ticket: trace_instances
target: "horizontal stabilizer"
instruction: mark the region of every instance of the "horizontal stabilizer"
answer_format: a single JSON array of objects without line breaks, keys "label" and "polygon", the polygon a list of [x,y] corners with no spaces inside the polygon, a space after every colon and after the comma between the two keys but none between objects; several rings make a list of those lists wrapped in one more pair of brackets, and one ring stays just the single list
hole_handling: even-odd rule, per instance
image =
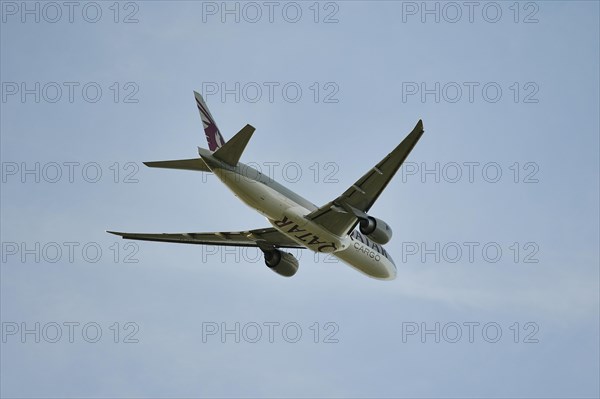
[{"label": "horizontal stabilizer", "polygon": [[209,172],[211,171],[206,164],[201,158],[196,158],[192,159],[172,160],[166,161],[162,161],[144,162],[145,165],[149,167],[158,168],[177,169],[199,171]]},{"label": "horizontal stabilizer", "polygon": [[224,144],[213,153],[214,157],[232,166],[236,166],[246,146],[255,130],[256,129],[252,126],[248,124],[243,128],[232,138]]}]

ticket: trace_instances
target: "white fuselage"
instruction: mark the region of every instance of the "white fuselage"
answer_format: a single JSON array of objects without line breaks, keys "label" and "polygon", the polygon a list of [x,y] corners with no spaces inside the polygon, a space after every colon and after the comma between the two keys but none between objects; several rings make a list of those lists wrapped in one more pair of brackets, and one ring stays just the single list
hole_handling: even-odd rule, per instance
[{"label": "white fuselage", "polygon": [[241,163],[236,167],[231,167],[213,158],[209,153],[204,153],[202,157],[215,175],[245,203],[266,217],[273,227],[299,244],[315,252],[330,253],[347,264],[373,278],[385,280],[393,280],[396,276],[396,268],[391,258],[381,245],[373,242],[357,231],[343,237],[335,235],[305,217],[308,214],[317,209],[315,205],[252,168]]}]

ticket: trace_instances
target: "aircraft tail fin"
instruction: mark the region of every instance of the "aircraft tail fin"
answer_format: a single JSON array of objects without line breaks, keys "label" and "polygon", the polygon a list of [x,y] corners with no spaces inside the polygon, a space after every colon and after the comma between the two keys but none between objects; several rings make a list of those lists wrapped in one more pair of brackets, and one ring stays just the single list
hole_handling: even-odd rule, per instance
[{"label": "aircraft tail fin", "polygon": [[204,100],[202,96],[198,92],[194,91],[195,98],[197,106],[199,110],[200,114],[202,120],[206,138],[211,151],[215,151],[223,146],[225,142]]},{"label": "aircraft tail fin", "polygon": [[243,128],[231,139],[213,153],[214,157],[232,166],[236,166],[246,146],[255,130],[256,129],[252,126],[248,124]]}]

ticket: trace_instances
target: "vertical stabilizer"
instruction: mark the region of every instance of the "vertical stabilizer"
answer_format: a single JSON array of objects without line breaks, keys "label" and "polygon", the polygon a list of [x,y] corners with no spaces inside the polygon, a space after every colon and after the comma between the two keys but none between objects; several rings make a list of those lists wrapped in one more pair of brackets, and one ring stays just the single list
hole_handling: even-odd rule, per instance
[{"label": "vertical stabilizer", "polygon": [[195,98],[197,106],[199,110],[209,148],[211,151],[215,151],[223,146],[225,142],[204,100],[200,94],[194,91]]}]

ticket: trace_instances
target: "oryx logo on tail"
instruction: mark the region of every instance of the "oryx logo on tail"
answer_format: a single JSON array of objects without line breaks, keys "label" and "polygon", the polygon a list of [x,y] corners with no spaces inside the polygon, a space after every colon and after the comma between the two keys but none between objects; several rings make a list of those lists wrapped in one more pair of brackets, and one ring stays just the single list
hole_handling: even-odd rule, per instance
[{"label": "oryx logo on tail", "polygon": [[200,114],[202,120],[206,138],[211,151],[214,151],[221,147],[225,142],[208,108],[201,95],[194,91],[196,101]]}]

